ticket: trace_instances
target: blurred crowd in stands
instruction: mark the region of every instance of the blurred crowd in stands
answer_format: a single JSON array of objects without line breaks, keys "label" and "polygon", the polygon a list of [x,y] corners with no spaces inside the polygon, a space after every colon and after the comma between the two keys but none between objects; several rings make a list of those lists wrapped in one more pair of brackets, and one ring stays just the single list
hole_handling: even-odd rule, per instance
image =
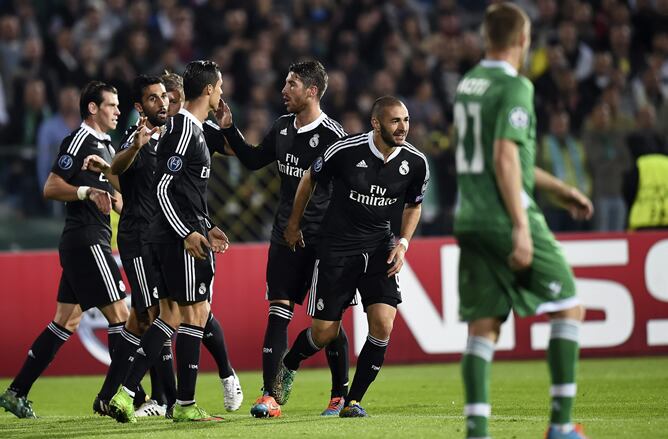
[{"label": "blurred crowd in stands", "polygon": [[[369,108],[376,97],[392,93],[403,98],[412,116],[409,141],[428,155],[433,177],[423,209],[422,235],[450,234],[456,191],[452,129],[452,104],[457,81],[484,55],[478,28],[487,2],[482,0],[180,0],[56,0],[50,1],[4,0],[0,6],[0,218],[61,214],[57,208],[41,201],[41,189],[62,138],[79,124],[78,89],[90,79],[101,79],[118,87],[122,117],[115,140],[135,118],[129,98],[129,84],[138,73],[161,74],[165,69],[179,73],[190,60],[204,58],[216,60],[224,73],[224,95],[248,141],[258,143],[276,117],[284,112],[280,91],[290,62],[309,56],[322,61],[329,73],[329,87],[323,99],[324,112],[340,121],[349,134],[369,129]],[[532,48],[525,71],[535,85],[535,103],[538,116],[537,164],[582,190],[594,200],[597,213],[591,222],[577,223],[539,196],[553,230],[624,230],[632,194],[625,193],[625,178],[638,156],[650,152],[666,152],[668,125],[668,0],[596,1],[562,0],[517,1],[533,19]]]}]

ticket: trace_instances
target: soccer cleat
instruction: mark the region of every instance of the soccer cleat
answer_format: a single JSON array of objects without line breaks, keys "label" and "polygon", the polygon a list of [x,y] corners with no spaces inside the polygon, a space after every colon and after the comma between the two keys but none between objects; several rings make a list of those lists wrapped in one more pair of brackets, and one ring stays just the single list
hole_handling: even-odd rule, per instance
[{"label": "soccer cleat", "polygon": [[281,408],[274,398],[268,394],[265,394],[256,400],[250,411],[251,415],[256,418],[279,417],[281,416]]},{"label": "soccer cleat", "polygon": [[117,422],[124,423],[133,423],[137,422],[134,408],[133,399],[121,386],[119,389],[109,402],[109,408],[110,416],[114,418]]},{"label": "soccer cleat", "polygon": [[574,424],[573,428],[570,432],[566,433],[561,432],[558,427],[554,426],[550,426],[545,436],[546,439],[588,439],[584,434],[584,430],[582,424]]},{"label": "soccer cleat", "polygon": [[321,413],[321,416],[338,416],[343,408],[345,404],[345,399],[342,397],[331,397],[328,407]]},{"label": "soccer cleat", "polygon": [[111,416],[110,411],[109,400],[105,400],[101,399],[98,395],[95,399],[93,405],[93,412],[101,416]]},{"label": "soccer cleat", "polygon": [[211,416],[203,409],[194,403],[186,406],[175,404],[173,411],[173,422],[214,422],[223,421],[223,417]]},{"label": "soccer cleat", "polygon": [[279,368],[272,387],[275,399],[278,404],[283,405],[287,403],[291,392],[296,372],[287,368],[281,360]]},{"label": "soccer cleat", "polygon": [[349,404],[342,409],[339,414],[339,417],[346,418],[366,417],[368,416],[366,412],[357,401],[352,400]]},{"label": "soccer cleat", "polygon": [[221,380],[223,388],[224,400],[224,404],[226,411],[231,412],[239,409],[243,400],[243,394],[239,379],[234,370],[232,375]]},{"label": "soccer cleat", "polygon": [[26,396],[18,397],[14,391],[7,389],[0,397],[0,407],[3,407],[7,411],[12,413],[19,418],[30,418],[32,419],[37,418],[32,408],[32,401],[27,400]]},{"label": "soccer cleat", "polygon": [[173,419],[173,415],[174,407],[176,404],[172,404],[171,406],[166,409],[165,416],[166,419]]},{"label": "soccer cleat", "polygon": [[165,416],[167,409],[166,405],[161,405],[155,400],[150,399],[143,403],[139,408],[135,410],[135,416],[139,417]]}]

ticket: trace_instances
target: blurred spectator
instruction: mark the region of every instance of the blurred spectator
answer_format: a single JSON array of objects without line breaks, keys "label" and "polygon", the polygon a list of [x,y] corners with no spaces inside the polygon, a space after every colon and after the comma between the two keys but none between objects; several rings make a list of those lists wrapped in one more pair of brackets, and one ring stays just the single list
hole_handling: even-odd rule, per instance
[{"label": "blurred spectator", "polygon": [[[537,158],[538,165],[569,185],[574,186],[587,196],[591,196],[591,179],[587,171],[585,151],[581,143],[570,134],[569,127],[570,119],[568,113],[562,110],[558,110],[552,113],[549,123],[549,133],[544,136],[539,147]],[[542,204],[546,219],[551,230],[558,231],[570,231],[583,230],[587,227],[585,223],[574,221],[566,210],[557,207],[557,200],[548,195]]]},{"label": "blurred spectator", "polygon": [[26,81],[23,90],[22,105],[15,108],[10,117],[10,124],[4,139],[9,143],[19,145],[30,146],[35,144],[36,140],[37,129],[42,122],[51,116],[51,110],[47,102],[46,95],[46,88],[44,82],[38,78],[31,78]]},{"label": "blurred spectator", "polygon": [[594,54],[593,69],[590,75],[579,84],[579,88],[582,99],[582,104],[586,113],[590,111],[598,100],[604,89],[610,85],[614,79],[614,72],[612,56],[609,51],[599,51]]},{"label": "blurred spectator", "polygon": [[114,30],[111,23],[105,19],[105,6],[103,0],[87,0],[84,14],[73,27],[72,35],[75,45],[80,47],[85,41],[94,43],[103,58],[110,52]]},{"label": "blurred spectator", "polygon": [[579,39],[576,26],[572,21],[563,21],[559,24],[558,33],[558,39],[559,43],[563,48],[565,57],[570,67],[574,70],[575,78],[579,81],[589,76],[593,68],[593,51],[588,45]]},{"label": "blurred spectator", "polygon": [[649,154],[658,153],[668,153],[668,148],[666,148],[666,140],[658,131],[656,125],[656,115],[654,107],[649,105],[638,109],[636,117],[636,129],[629,134],[626,140],[631,157],[631,163],[635,163],[638,157]]},{"label": "blurred spectator", "polygon": [[624,133],[612,125],[608,105],[600,102],[594,109],[584,129],[583,139],[593,186],[594,218],[594,226],[596,231],[622,231],[625,227],[627,208],[623,195],[623,179],[630,166],[630,156],[624,140]]}]

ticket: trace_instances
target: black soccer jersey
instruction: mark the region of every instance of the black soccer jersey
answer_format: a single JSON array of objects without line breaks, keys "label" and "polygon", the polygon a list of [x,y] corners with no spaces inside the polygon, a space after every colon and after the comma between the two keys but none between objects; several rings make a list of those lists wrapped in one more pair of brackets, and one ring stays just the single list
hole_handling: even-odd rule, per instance
[{"label": "black soccer jersey", "polygon": [[210,171],[210,155],[204,137],[202,124],[187,110],[183,109],[168,121],[165,133],[158,143],[157,152],[157,163],[152,192],[157,196],[158,206],[157,213],[151,220],[149,242],[171,242],[184,239],[194,231],[201,233],[205,232],[205,219],[208,214],[206,202],[207,183]]},{"label": "black soccer jersey", "polygon": [[382,154],[375,145],[372,132],[350,136],[340,140],[328,147],[325,152],[314,161],[311,168],[313,177],[319,186],[333,181],[333,192],[331,201],[323,222],[318,256],[344,256],[373,251],[385,242],[389,244],[393,238],[390,228],[390,220],[397,210],[402,211],[405,203],[418,204],[422,202],[429,178],[429,171],[426,157],[413,146],[407,143],[395,149],[386,162]]},{"label": "black soccer jersey", "polygon": [[[138,256],[140,252],[142,239],[152,218],[155,214],[156,207],[155,198],[155,193],[152,189],[157,160],[157,148],[159,137],[159,132],[153,135],[146,144],[139,150],[132,163],[119,177],[119,181],[124,203],[119,223],[119,239],[126,243],[131,243],[131,247],[137,250],[136,255],[126,255],[130,257]],[[125,133],[121,141],[120,151],[125,150],[132,145],[136,134],[137,126],[132,126]]]},{"label": "black soccer jersey", "polygon": [[[103,174],[82,169],[84,159],[89,155],[95,154],[110,163],[115,152],[111,144],[111,140],[108,135],[99,133],[83,122],[80,127],[65,138],[61,144],[58,156],[51,170],[55,174],[61,177],[68,183],[74,186],[88,186],[97,188],[115,194],[112,186]],[[99,244],[109,247],[111,236],[110,217],[100,212],[94,203],[90,200],[78,201],[66,202],[66,220],[60,242],[60,248],[71,248]]]},{"label": "black soccer jersey", "polygon": [[[346,135],[340,124],[327,116],[324,112],[315,121],[298,129],[295,126],[296,115],[292,114],[282,116],[275,121],[271,129],[258,147],[247,144],[235,126],[223,130],[230,145],[244,165],[251,169],[260,169],[275,160],[281,180],[279,205],[275,217],[271,241],[285,245],[283,233],[292,209],[294,197],[301,178],[315,158],[323,153],[328,145]],[[305,212],[301,226],[306,244],[311,245],[317,243],[318,231],[328,205],[331,194],[331,186],[324,184],[317,187]]]}]

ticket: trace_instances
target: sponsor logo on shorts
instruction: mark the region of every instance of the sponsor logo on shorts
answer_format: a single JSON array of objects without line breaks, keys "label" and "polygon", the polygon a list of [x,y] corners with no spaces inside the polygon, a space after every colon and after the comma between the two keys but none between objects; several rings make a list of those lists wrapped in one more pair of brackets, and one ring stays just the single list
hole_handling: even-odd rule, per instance
[{"label": "sponsor logo on shorts", "polygon": [[206,286],[204,282],[200,283],[198,291],[200,295],[202,295],[206,293]]},{"label": "sponsor logo on shorts", "polygon": [[127,291],[126,290],[126,287],[123,281],[124,280],[119,280],[118,286],[120,291],[123,292]]},{"label": "sponsor logo on shorts", "polygon": [[554,297],[558,296],[562,289],[562,283],[557,281],[553,281],[548,284],[548,289],[550,290],[550,294]]},{"label": "sponsor logo on shorts", "polygon": [[64,155],[60,157],[58,161],[58,165],[61,169],[66,170],[70,169],[73,165],[74,162],[72,157],[69,155]]},{"label": "sponsor logo on shorts", "polygon": [[323,299],[319,299],[316,306],[318,311],[322,311],[324,308],[325,307]]},{"label": "sponsor logo on shorts", "polygon": [[158,298],[159,298],[158,290],[157,287],[154,287],[152,291],[152,296],[157,299]]}]

